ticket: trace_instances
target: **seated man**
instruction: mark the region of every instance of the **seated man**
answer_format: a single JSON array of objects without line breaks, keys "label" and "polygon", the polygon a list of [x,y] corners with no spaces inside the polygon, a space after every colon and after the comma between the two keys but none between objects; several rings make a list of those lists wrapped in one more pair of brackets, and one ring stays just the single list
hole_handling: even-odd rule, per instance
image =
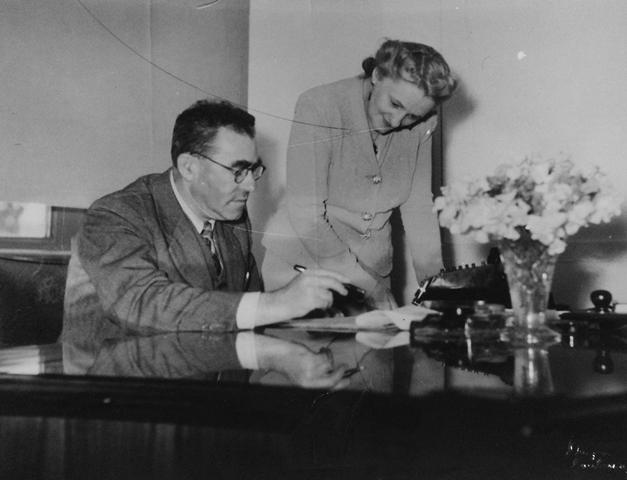
[{"label": "seated man", "polygon": [[223,331],[251,328],[302,316],[317,308],[328,308],[333,300],[332,290],[344,296],[347,292],[342,283],[349,279],[335,273],[321,270],[304,272],[284,288],[263,294],[262,282],[251,249],[250,223],[246,211],[247,199],[265,168],[257,157],[253,116],[225,102],[211,102],[204,100],[196,103],[179,115],[174,126],[171,150],[173,166],[164,173],[143,176],[123,189],[95,201],[87,212],[83,226],[73,241],[66,288],[62,340],[74,343],[92,342],[130,332],[173,331]]}]

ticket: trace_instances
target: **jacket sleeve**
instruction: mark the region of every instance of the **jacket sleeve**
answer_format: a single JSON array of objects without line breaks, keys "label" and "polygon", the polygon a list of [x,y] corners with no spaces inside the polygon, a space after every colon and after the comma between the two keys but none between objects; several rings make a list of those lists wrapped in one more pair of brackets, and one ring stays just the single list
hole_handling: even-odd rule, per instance
[{"label": "jacket sleeve", "polygon": [[287,154],[287,203],[290,221],[305,249],[317,262],[320,267],[340,272],[348,277],[356,284],[370,291],[376,286],[377,281],[362,268],[355,256],[334,230],[327,217],[328,183],[329,168],[334,154],[334,144],[341,143],[337,140],[347,133],[340,123],[339,115],[335,118],[329,114],[328,99],[319,99],[307,92],[300,97],[297,103]]},{"label": "jacket sleeve", "polygon": [[[83,227],[77,239],[77,251],[79,260],[91,283],[105,315],[124,329],[139,332],[152,330],[167,331],[185,330],[190,331],[226,331],[236,329],[235,315],[242,293],[234,292],[212,291],[202,288],[196,288],[185,282],[169,260],[169,253],[166,245],[156,245],[158,235],[154,229],[148,228],[144,218],[145,214],[141,209],[129,209],[128,204],[120,205],[111,202],[93,207],[89,210]],[[190,270],[206,268],[203,264],[196,265],[191,263],[184,267]]]},{"label": "jacket sleeve", "polygon": [[437,119],[435,116],[428,120],[423,128],[422,136],[417,155],[417,163],[413,178],[410,194],[407,200],[400,208],[401,216],[406,236],[406,240],[409,246],[416,275],[419,280],[428,275],[432,275],[439,272],[442,267],[442,256],[440,230],[436,214],[432,212],[433,204],[432,183],[432,134],[437,124]]},{"label": "jacket sleeve", "polygon": [[178,333],[169,333],[149,336],[133,336],[117,341],[104,342],[88,372],[92,375],[116,375],[121,376],[181,378],[195,377],[209,379],[214,372],[243,369],[237,355],[235,341],[238,334],[206,335]]}]

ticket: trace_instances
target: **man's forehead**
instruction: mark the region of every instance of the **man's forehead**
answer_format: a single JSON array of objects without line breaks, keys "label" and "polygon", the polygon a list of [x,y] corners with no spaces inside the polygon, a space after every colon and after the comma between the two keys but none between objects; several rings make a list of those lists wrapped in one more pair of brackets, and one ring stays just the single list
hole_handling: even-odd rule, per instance
[{"label": "man's forehead", "polygon": [[257,156],[257,148],[255,140],[246,134],[238,133],[226,128],[220,128],[214,140],[212,147],[215,156],[229,156],[229,160],[235,161],[239,160],[250,161],[254,161]]}]

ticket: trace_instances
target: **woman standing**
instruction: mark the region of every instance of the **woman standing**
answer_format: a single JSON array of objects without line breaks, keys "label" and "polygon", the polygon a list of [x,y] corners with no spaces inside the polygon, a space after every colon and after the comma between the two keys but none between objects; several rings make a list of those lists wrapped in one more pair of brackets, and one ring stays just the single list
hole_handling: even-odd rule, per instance
[{"label": "woman standing", "polygon": [[417,275],[431,274],[441,268],[441,246],[437,218],[432,212],[431,173],[431,136],[437,124],[436,107],[452,95],[457,85],[444,58],[430,46],[387,39],[376,54],[363,61],[364,75],[317,87],[302,94],[297,102],[287,155],[287,189],[285,198],[275,217],[270,221],[263,240],[267,252],[261,269],[267,289],[283,285],[297,274],[293,269],[294,264],[337,271],[351,279],[352,283],[364,289],[378,308],[393,308],[396,304],[390,289],[390,275],[392,267],[392,250],[390,217],[394,209],[399,208]]}]

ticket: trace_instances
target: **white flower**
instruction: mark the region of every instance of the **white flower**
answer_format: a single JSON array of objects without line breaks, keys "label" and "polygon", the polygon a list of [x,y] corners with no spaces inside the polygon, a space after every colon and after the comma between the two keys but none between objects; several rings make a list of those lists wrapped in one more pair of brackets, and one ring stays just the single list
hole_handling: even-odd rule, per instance
[{"label": "white flower", "polygon": [[590,216],[590,223],[597,224],[603,222],[608,223],[613,216],[620,214],[620,201],[616,195],[602,195],[594,200],[595,209]]},{"label": "white flower", "polygon": [[566,243],[564,240],[560,239],[556,239],[549,247],[548,252],[549,255],[558,255],[564,252],[566,248]]},{"label": "white flower", "polygon": [[547,159],[535,155],[522,158],[518,162],[499,165],[492,176],[478,179],[469,178],[442,188],[442,195],[435,200],[434,209],[442,226],[450,229],[452,234],[468,234],[481,243],[503,239],[518,240],[522,231],[526,229],[533,239],[547,246],[551,254],[562,253],[566,246],[566,239],[587,225],[610,221],[612,217],[620,214],[621,200],[611,185],[606,175],[597,167],[592,166],[576,169],[572,161],[564,155]]},{"label": "white flower", "polygon": [[545,245],[549,246],[560,236],[561,228],[567,220],[567,214],[557,211],[555,211],[550,214],[544,216],[530,215],[528,221],[527,228],[530,232],[533,239],[538,240]]}]

